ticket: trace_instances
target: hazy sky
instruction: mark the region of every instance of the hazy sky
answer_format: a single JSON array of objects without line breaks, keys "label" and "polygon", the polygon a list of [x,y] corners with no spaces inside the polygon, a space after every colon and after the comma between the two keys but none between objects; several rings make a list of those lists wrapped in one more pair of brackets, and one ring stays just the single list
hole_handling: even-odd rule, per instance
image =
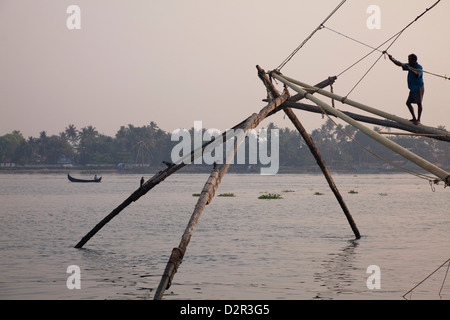
[{"label": "hazy sky", "polygon": [[[266,70],[275,69],[320,23],[339,4],[340,0],[305,1],[299,0],[126,0],[119,1],[92,0],[0,0],[0,136],[18,129],[26,136],[37,137],[44,129],[48,135],[61,133],[71,123],[79,129],[92,124],[100,133],[113,136],[122,125],[142,126],[153,121],[169,133],[178,128],[191,128],[195,121],[202,121],[205,128],[227,129],[264,107],[265,89],[258,77],[255,66],[259,65]],[[436,0],[384,1],[348,0],[328,22],[326,26],[376,47],[394,35],[432,4]],[[449,33],[450,1],[442,0],[439,4],[406,30],[388,51],[404,63],[409,53],[416,53],[425,70],[450,76],[450,48]],[[285,75],[312,84],[338,74],[371,50],[323,28],[296,55],[282,70]],[[405,118],[411,118],[405,104],[407,94],[406,73],[382,57],[359,86],[348,97]],[[423,123],[432,126],[443,125],[450,130],[450,81],[424,74],[425,87]],[[380,53],[375,53],[339,77],[334,87],[334,92],[345,96],[378,57]],[[77,4],[81,10],[81,30],[69,30],[66,25],[68,5]],[[370,5],[378,5],[381,10],[381,29],[370,30],[365,23],[372,14],[365,12]],[[309,132],[325,121],[319,115],[295,111]],[[273,120],[279,127],[290,127],[290,121],[280,113],[265,121],[262,126]],[[338,104],[339,109],[357,112],[353,107]]]}]

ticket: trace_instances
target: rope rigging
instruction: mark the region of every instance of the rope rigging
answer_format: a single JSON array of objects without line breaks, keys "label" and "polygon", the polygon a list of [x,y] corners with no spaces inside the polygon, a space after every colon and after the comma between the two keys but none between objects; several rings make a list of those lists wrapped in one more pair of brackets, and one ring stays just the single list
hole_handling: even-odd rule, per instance
[{"label": "rope rigging", "polygon": [[[387,53],[387,51],[383,51],[378,48],[380,47],[397,35],[398,34],[395,35],[379,46],[378,47],[374,47],[357,39],[351,37],[340,32],[330,28],[326,26],[323,26],[323,28],[335,33],[350,40],[374,50],[367,55],[369,55],[374,51],[377,51],[381,53]],[[425,73],[438,77],[442,78],[446,80],[450,80],[450,77],[447,77],[447,75],[442,75],[431,72],[424,70],[420,70],[424,73]],[[360,60],[359,60],[354,64],[339,74],[337,75],[339,76],[356,64],[363,60],[366,56],[365,56]],[[419,71],[419,70],[419,69],[410,68],[417,71]]]},{"label": "rope rigging", "polygon": [[275,70],[280,71],[292,58],[312,37],[318,30],[322,29],[324,25],[334,14],[346,1],[347,0],[343,0],[322,22],[316,29],[314,29],[312,33],[290,54]]},{"label": "rope rigging", "polygon": [[405,298],[408,294],[412,294],[412,293],[417,287],[421,285],[427,280],[440,269],[446,265],[447,264],[448,264],[447,269],[445,273],[443,281],[439,292],[439,295],[442,299],[441,293],[449,271],[450,267],[450,259],[448,259],[441,265],[430,274],[424,279],[406,293],[403,296],[404,299],[407,299]]},{"label": "rope rigging", "polygon": [[[436,1],[432,6],[428,8],[419,15],[401,30],[385,41],[377,47],[373,47],[363,42],[350,37],[325,26],[325,24],[336,12],[345,2],[345,0],[343,0],[307,38],[282,62],[275,70],[279,72],[293,57],[312,37],[317,31],[325,28],[329,30],[347,38],[351,40],[359,43],[372,49],[372,51],[367,54],[341,72],[337,75],[338,77],[345,73],[370,55],[376,51],[380,52],[381,54],[377,59],[364,74],[344,98],[344,101],[348,96],[361,82],[378,62],[382,56],[386,54],[387,52],[403,33],[407,29],[429,11],[435,7],[441,0]],[[426,71],[420,70],[423,72],[435,76],[450,80],[449,77]],[[380,48],[390,42],[390,43],[385,50],[381,50]]]},{"label": "rope rigging", "polygon": [[334,126],[338,129],[346,136],[364,150],[386,163],[397,169],[404,171],[404,172],[425,180],[429,181],[431,187],[433,192],[434,192],[433,188],[433,184],[438,184],[438,180],[435,177],[417,172],[408,169],[398,165],[384,158],[368,148],[363,145],[359,142],[351,135],[332,119],[328,113],[319,105],[318,106],[322,112],[322,114],[328,118],[328,120],[332,122]]},{"label": "rope rigging", "polygon": [[[340,76],[363,60],[376,51],[380,52],[381,54],[348,93],[348,94],[340,99],[340,102],[345,103],[345,101],[353,90],[357,87],[379,61],[387,52],[399,38],[403,33],[407,29],[429,11],[435,7],[441,0],[437,0],[432,6],[428,8],[419,15],[402,29],[396,33],[377,47],[373,47],[355,39],[337,32],[325,26],[325,24],[338,9],[343,5],[345,1],[342,1],[312,33],[273,71],[280,74],[281,74],[280,69],[285,66],[304,45],[317,31],[325,28],[344,36],[349,39],[355,41],[372,49],[370,52],[337,75],[338,78]],[[373,152],[365,148],[351,137],[348,137],[364,149],[375,156],[399,169],[411,174],[429,181],[431,186],[434,182],[436,185],[438,181],[432,177],[425,175],[394,165]],[[437,76],[448,79],[446,76],[442,76],[421,70],[422,71]],[[335,122],[328,117],[342,132],[343,130]],[[386,49],[382,50],[380,48],[387,45]],[[447,180],[448,177],[442,180]],[[334,105],[334,98],[332,102]]]},{"label": "rope rigging", "polygon": [[430,8],[428,8],[407,25],[400,31],[380,45],[372,50],[369,54],[365,55],[362,59],[359,60],[354,64],[339,74],[339,76],[341,75],[355,65],[371,54],[376,51],[380,51],[379,48],[390,41],[390,40],[394,38],[387,48],[386,49],[382,51],[382,53],[372,65],[355,85],[349,92],[345,97],[345,98],[356,88],[372,69],[377,63],[380,59],[391,47],[398,39],[407,28],[408,28],[419,19],[426,13],[438,4],[441,0],[437,0]]}]

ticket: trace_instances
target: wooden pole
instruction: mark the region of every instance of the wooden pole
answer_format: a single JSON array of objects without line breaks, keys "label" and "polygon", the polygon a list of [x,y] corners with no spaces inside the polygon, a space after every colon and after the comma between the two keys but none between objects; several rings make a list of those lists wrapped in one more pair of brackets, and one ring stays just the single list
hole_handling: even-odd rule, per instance
[{"label": "wooden pole", "polygon": [[330,113],[336,116],[350,124],[378,142],[422,168],[440,178],[446,185],[450,185],[450,173],[449,173],[406,149],[383,136],[366,127],[344,114],[340,111],[332,107],[296,85],[287,80],[283,77],[275,73],[271,75],[302,95],[309,100],[312,101]]},{"label": "wooden pole", "polygon": [[290,108],[284,108],[285,112],[294,125],[300,133],[308,146],[316,161],[318,165],[322,171],[328,183],[330,188],[334,194],[341,207],[354,234],[357,240],[361,238],[360,233],[350,213],[348,208],[332,178],[330,173],[327,167],[315,145],[313,141],[303,126],[294,113]]},{"label": "wooden pole", "polygon": [[409,133],[391,132],[387,132],[377,131],[378,134],[392,135],[407,136],[412,136],[425,137],[434,138],[438,137],[442,137],[442,135],[425,134],[413,133]]},{"label": "wooden pole", "polygon": [[[126,199],[92,229],[75,245],[75,248],[81,248],[99,231],[110,221],[129,205],[137,200],[148,192],[161,182],[165,180],[169,176],[184,167],[186,165],[185,161],[180,163],[172,166],[170,166],[164,170],[160,171],[151,178],[141,186],[135,191]],[[217,143],[218,138],[217,140],[207,142],[202,145],[201,150],[193,150],[190,155],[187,156],[191,162],[197,157],[202,155],[202,151],[208,146],[213,143]],[[245,124],[248,119],[247,119],[233,127],[233,129],[238,128]],[[224,141],[228,138],[226,132],[222,134],[222,141]]]},{"label": "wooden pole", "polygon": [[194,211],[182,236],[179,246],[173,249],[170,257],[165,269],[161,280],[155,294],[154,299],[159,300],[161,299],[166,289],[168,289],[178,268],[181,263],[195,228],[205,207],[212,199],[219,184],[223,176],[229,168],[229,164],[219,165],[219,169],[214,169],[205,184],[195,207]]},{"label": "wooden pole", "polygon": [[103,219],[81,239],[75,246],[75,248],[81,248],[99,231],[111,220],[116,216],[123,210],[133,202],[137,201],[140,197],[144,195],[155,186],[166,179],[170,175],[186,165],[182,163],[178,165],[175,165],[164,170],[159,172],[150,179],[134,192],[118,206],[109,214]]},{"label": "wooden pole", "polygon": [[[298,106],[298,105],[302,106],[305,105],[297,102],[303,99],[303,98],[300,94],[296,94],[290,97],[289,97],[287,101],[282,104],[284,105],[288,104],[290,106],[294,106],[292,105]],[[334,77],[329,77],[329,78],[323,81],[316,84],[315,87],[320,88],[324,88],[332,84],[338,78]],[[272,115],[283,109],[284,108],[275,108],[268,116]],[[268,91],[271,96],[272,96],[276,93],[272,92]],[[260,68],[258,65],[256,69]],[[271,89],[266,89],[269,90],[273,90]],[[278,92],[277,89],[276,92]],[[266,101],[268,100],[263,100]]]},{"label": "wooden pole", "polygon": [[[354,113],[340,110],[341,112],[355,120],[362,122],[368,123],[385,127],[394,128],[409,132],[413,135],[417,135],[424,136],[438,140],[448,142],[449,138],[445,135],[424,133],[417,133],[420,129],[415,128],[390,120],[375,118]],[[315,113],[322,114],[325,112],[326,114],[331,116],[336,117],[335,115],[329,113],[315,105],[286,101],[283,105],[284,106],[294,109],[302,110]]]},{"label": "wooden pole", "polygon": [[272,76],[279,79],[279,76],[290,83],[298,85],[304,88],[304,91],[311,93],[318,93],[325,96],[339,101],[345,104],[347,104],[367,112],[375,114],[384,118],[392,120],[402,124],[409,127],[411,132],[422,133],[436,134],[446,136],[445,141],[450,141],[450,132],[427,126],[421,124],[417,125],[412,124],[409,120],[402,118],[392,114],[387,113],[383,111],[352,100],[327,91],[320,88],[314,87],[302,82],[280,74],[273,73]]},{"label": "wooden pole", "polygon": [[[288,107],[283,107],[284,112],[289,118],[294,125],[302,136],[311,152],[316,160],[318,165],[322,171],[328,183],[330,188],[334,194],[340,205],[345,215],[356,238],[356,239],[360,239],[360,233],[337,187],[334,182],[328,169],[313,141],[301,123],[292,110]],[[269,80],[264,70],[257,66],[258,71],[258,75],[270,92],[274,95],[280,94]]]},{"label": "wooden pole", "polygon": [[[169,167],[159,172],[146,182],[138,189],[134,192],[109,214],[84,236],[75,246],[75,248],[81,248],[99,231],[110,221],[129,205],[137,200],[169,176],[184,167],[186,163],[183,162]],[[256,115],[261,120],[270,115],[270,112],[287,100],[286,99],[290,96],[286,95],[283,97],[279,97],[278,100],[262,109],[259,115]],[[233,127],[233,129],[241,128],[244,125],[250,121],[255,121],[255,114],[253,114],[242,122]],[[203,154],[197,150],[192,150],[190,157],[191,162],[197,157]],[[201,145],[202,152],[209,144],[217,143],[217,139]],[[222,135],[222,141],[224,141],[230,137],[225,131]]]},{"label": "wooden pole", "polygon": [[[180,242],[179,246],[173,249],[158,287],[155,293],[154,300],[159,300],[163,297],[164,293],[170,286],[174,276],[178,268],[181,263],[192,235],[200,217],[206,205],[211,202],[217,188],[220,183],[222,178],[229,168],[229,161],[225,161],[225,163],[218,166],[211,174],[203,188],[203,189]],[[269,113],[286,101],[289,96],[288,94],[284,94],[277,97],[257,114],[255,113],[247,119],[243,127],[244,135],[241,136],[239,141],[234,145],[234,151],[228,155],[229,160],[233,157],[240,143],[250,130],[258,126],[260,122],[266,118]]]}]

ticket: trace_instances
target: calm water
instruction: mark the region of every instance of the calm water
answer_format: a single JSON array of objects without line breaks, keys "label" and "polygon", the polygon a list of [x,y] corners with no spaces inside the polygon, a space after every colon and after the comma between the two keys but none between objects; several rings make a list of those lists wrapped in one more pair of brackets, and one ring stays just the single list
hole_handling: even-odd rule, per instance
[{"label": "calm water", "polygon": [[[332,175],[362,235],[361,239],[356,241],[342,211],[322,175],[279,175],[272,176],[227,174],[215,195],[231,191],[236,197],[217,197],[205,208],[171,287],[166,291],[164,299],[401,299],[403,295],[431,273],[450,257],[450,241],[448,235],[450,224],[449,207],[450,189],[439,185],[433,193],[427,181],[407,175]],[[172,249],[178,245],[197,200],[192,194],[200,192],[207,178],[204,174],[175,174],[113,219],[81,249],[72,248],[83,236],[135,190],[139,186],[140,175],[104,175],[101,184],[84,184],[70,183],[65,174],[0,174],[0,299],[152,299]],[[413,299],[450,299],[450,279],[444,282],[446,268],[442,268],[407,297]],[[78,265],[81,270],[81,290],[69,290],[66,285],[69,265]],[[368,277],[367,268],[371,265],[379,265],[381,289],[368,289],[366,283]],[[261,200],[257,197],[265,193],[279,193],[284,199],[274,200]]]}]

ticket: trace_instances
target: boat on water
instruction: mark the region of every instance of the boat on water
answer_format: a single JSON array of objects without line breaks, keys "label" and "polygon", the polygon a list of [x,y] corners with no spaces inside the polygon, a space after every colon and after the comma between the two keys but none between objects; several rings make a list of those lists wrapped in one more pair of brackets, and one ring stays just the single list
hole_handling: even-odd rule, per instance
[{"label": "boat on water", "polygon": [[102,177],[91,179],[83,179],[75,178],[71,176],[70,175],[69,173],[68,176],[69,181],[74,182],[85,182],[83,183],[92,182],[101,182]]}]

